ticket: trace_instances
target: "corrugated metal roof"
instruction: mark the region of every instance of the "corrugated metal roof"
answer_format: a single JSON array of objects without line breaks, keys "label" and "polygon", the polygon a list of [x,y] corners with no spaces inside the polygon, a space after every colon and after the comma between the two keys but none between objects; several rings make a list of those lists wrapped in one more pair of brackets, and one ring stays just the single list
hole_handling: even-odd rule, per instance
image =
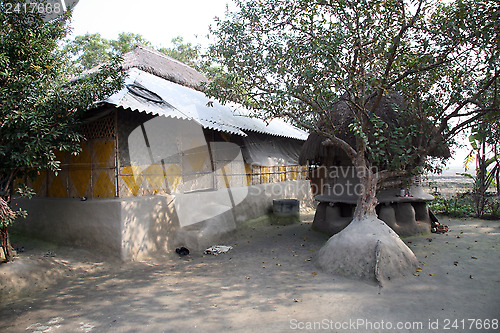
[{"label": "corrugated metal roof", "polygon": [[[104,101],[119,107],[152,114],[181,119],[193,120],[205,128],[246,136],[245,131],[250,131],[303,140],[307,139],[307,133],[279,119],[274,119],[268,124],[259,119],[249,117],[249,111],[239,107],[222,105],[216,101],[210,100],[204,93],[169,81],[136,68],[132,68],[127,71],[129,75],[125,82],[126,87]],[[130,87],[137,87],[153,93],[142,97]]]},{"label": "corrugated metal roof", "polygon": [[[107,98],[104,102],[135,111],[145,112],[150,114],[161,115],[167,117],[182,119],[195,120],[168,103],[155,103],[136,96],[126,87],[130,85],[135,84],[140,74],[140,70],[133,69],[128,71],[128,76],[125,81],[125,88]],[[151,87],[146,86],[144,87],[152,91],[152,85],[153,81],[151,79]],[[166,81],[159,78],[156,79]]]},{"label": "corrugated metal roof", "polygon": [[292,125],[287,123],[282,119],[277,118],[273,119],[269,122],[265,122],[264,120],[257,118],[251,116],[251,111],[235,104],[230,106],[233,110],[233,114],[239,121],[239,128],[246,130],[278,136],[288,137],[302,140],[306,140],[309,134],[306,132],[297,128]]}]

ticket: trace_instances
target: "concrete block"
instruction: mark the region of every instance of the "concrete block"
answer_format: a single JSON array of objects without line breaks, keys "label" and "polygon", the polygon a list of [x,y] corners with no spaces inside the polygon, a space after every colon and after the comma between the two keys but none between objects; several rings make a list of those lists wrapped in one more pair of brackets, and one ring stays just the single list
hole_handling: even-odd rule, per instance
[{"label": "concrete block", "polygon": [[300,201],[296,199],[273,199],[273,212],[271,216],[271,224],[280,225],[287,225],[299,222],[300,220]]}]

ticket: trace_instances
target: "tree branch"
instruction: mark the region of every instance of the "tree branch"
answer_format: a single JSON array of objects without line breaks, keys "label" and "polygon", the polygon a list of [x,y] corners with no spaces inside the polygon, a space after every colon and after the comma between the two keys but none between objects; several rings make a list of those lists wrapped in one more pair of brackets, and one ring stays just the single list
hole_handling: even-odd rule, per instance
[{"label": "tree branch", "polygon": [[383,78],[374,104],[372,105],[371,112],[375,112],[375,111],[380,103],[384,92],[386,83],[388,78],[393,64],[396,59],[396,53],[401,43],[401,39],[404,34],[408,29],[414,25],[420,13],[423,1],[424,0],[420,0],[417,10],[412,18],[407,25],[404,21],[398,34],[394,37],[392,46],[391,47]]},{"label": "tree branch", "polygon": [[358,156],[357,152],[353,147],[343,140],[335,136],[325,132],[321,131],[320,132],[319,134],[324,135],[328,137],[325,141],[322,142],[322,145],[328,147],[332,147],[330,146],[341,148],[348,156],[351,160],[355,160]]},{"label": "tree branch", "polygon": [[425,67],[423,67],[411,70],[408,70],[395,79],[389,83],[388,82],[387,87],[391,87],[402,80],[411,75],[431,70],[440,66],[446,63],[452,62],[451,61],[451,59],[446,59],[441,61],[440,61]]},{"label": "tree branch", "polygon": [[393,178],[403,176],[407,174],[407,172],[406,170],[402,170],[392,171],[384,170],[376,173],[380,182],[390,178]]},{"label": "tree branch", "polygon": [[438,129],[438,133],[443,133],[447,126],[448,126],[448,122],[453,118],[457,117],[457,116],[462,108],[473,101],[478,99],[478,97],[482,95],[497,79],[500,75],[500,73],[496,73],[495,76],[485,83],[481,90],[480,90],[471,98],[465,100],[457,106],[453,112],[452,112],[447,116],[442,119],[440,125]]}]

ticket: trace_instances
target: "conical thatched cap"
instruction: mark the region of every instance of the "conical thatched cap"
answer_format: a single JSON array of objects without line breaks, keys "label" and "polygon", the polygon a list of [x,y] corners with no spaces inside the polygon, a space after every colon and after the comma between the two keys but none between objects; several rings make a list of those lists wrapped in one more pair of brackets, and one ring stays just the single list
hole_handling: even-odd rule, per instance
[{"label": "conical thatched cap", "polygon": [[138,43],[133,50],[128,52],[123,55],[122,67],[126,70],[132,68],[136,68],[181,85],[196,89],[200,89],[201,83],[208,82],[208,79],[196,70],[186,65],[181,62],[147,46]]},{"label": "conical thatched cap", "polygon": [[323,161],[328,153],[328,148],[321,143],[325,140],[325,138],[314,132],[310,133],[307,139],[303,145],[299,157],[299,165],[307,165],[307,161]]},{"label": "conical thatched cap", "polygon": [[[374,113],[384,122],[389,125],[387,130],[391,130],[391,126],[404,128],[417,121],[421,123],[431,131],[435,130],[435,126],[426,119],[423,119],[416,114],[411,112],[408,104],[399,93],[391,92],[384,95],[381,100]],[[323,129],[330,132],[333,124],[335,128],[335,135],[339,138],[345,141],[353,147],[355,147],[356,139],[354,133],[349,129],[349,125],[354,122],[352,106],[345,101],[339,101],[333,107],[328,116],[323,122],[318,124],[319,128]],[[326,139],[317,133],[311,133],[302,148],[299,158],[299,163],[303,165],[307,164],[307,161],[324,161],[328,155],[335,153],[332,147],[326,147],[321,143]],[[450,157],[451,155],[449,150],[444,144],[429,153],[430,156],[437,157]],[[375,102],[375,96],[366,103],[368,110]]]}]

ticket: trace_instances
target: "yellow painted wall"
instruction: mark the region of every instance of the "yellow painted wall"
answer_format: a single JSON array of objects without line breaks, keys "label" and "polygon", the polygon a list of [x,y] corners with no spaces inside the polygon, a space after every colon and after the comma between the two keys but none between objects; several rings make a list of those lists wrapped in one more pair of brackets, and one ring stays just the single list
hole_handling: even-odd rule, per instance
[{"label": "yellow painted wall", "polygon": [[120,188],[120,197],[129,197],[147,195],[164,194],[168,194],[176,191],[182,180],[182,173],[180,167],[175,164],[152,164],[154,165],[136,166],[126,166],[121,168],[119,180]]},{"label": "yellow painted wall", "polygon": [[113,139],[98,139],[81,142],[81,151],[79,155],[72,155],[68,153],[56,153],[57,158],[61,163],[59,172],[46,171],[40,172],[36,178],[27,182],[35,191],[38,196],[51,197],[62,197],[79,198],[83,197],[92,198],[103,198],[114,197],[116,193],[115,180],[115,143]]}]

